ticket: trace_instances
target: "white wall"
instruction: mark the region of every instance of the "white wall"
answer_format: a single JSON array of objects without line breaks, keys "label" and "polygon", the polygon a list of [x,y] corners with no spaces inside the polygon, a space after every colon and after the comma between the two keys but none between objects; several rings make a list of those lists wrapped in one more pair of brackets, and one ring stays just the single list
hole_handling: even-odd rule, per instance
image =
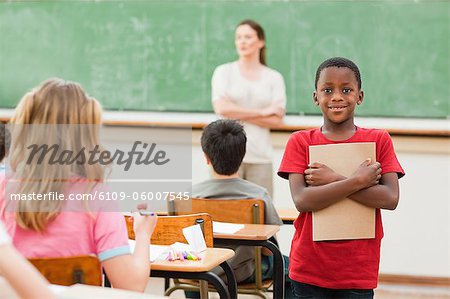
[{"label": "white wall", "polygon": [[[405,177],[400,180],[401,195],[399,207],[394,211],[383,211],[385,236],[383,240],[380,273],[389,274],[399,274],[425,276],[439,276],[450,277],[450,139],[443,137],[438,138],[424,137],[404,137],[398,136],[393,138],[398,158],[406,173]],[[210,177],[202,154],[199,142],[201,134],[201,130],[193,130],[192,135],[193,144],[192,157],[192,182],[196,183]],[[145,133],[145,128],[119,127],[105,127],[105,140],[119,138],[125,142],[133,142],[140,134]],[[289,191],[288,182],[276,176],[274,184],[274,203],[279,208],[294,208]],[[272,133],[272,140],[275,147],[274,166],[274,172],[280,162],[289,133]],[[280,245],[283,253],[288,254],[294,226],[286,225],[281,230],[279,234]]]},{"label": "white wall", "polygon": [[[406,172],[406,176],[400,180],[401,200],[398,207],[394,212],[386,211],[382,214],[384,218],[385,236],[382,248],[382,261],[380,271],[384,273],[419,275],[442,276],[450,277],[450,194],[449,190],[450,180],[450,154],[434,154],[412,153],[399,151],[399,159]],[[433,146],[433,144],[424,143],[423,146]]]}]

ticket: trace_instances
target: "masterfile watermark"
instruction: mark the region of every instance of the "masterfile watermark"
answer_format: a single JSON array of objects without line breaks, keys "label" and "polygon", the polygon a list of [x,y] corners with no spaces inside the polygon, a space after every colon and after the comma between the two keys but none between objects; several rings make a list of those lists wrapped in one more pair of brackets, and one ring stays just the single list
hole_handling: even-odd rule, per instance
[{"label": "masterfile watermark", "polygon": [[2,195],[8,202],[8,209],[12,211],[32,212],[73,211],[110,211],[127,212],[144,203],[153,211],[166,211],[170,202],[186,201],[190,196],[192,183],[192,129],[185,129],[142,127],[137,128],[107,127],[99,125],[14,125],[7,126],[12,136],[11,148],[5,164],[6,184]]},{"label": "masterfile watermark", "polygon": [[[157,150],[157,144],[153,143],[149,144],[141,141],[135,141],[130,151],[126,152],[118,149],[113,152],[106,150],[101,150],[99,145],[95,145],[93,149],[89,150],[83,147],[77,152],[67,149],[61,150],[59,144],[55,144],[51,145],[47,144],[31,144],[26,148],[30,151],[26,163],[31,164],[35,163],[39,165],[46,163],[53,165],[57,164],[62,165],[70,165],[75,163],[79,165],[86,164],[91,165],[97,163],[101,165],[108,165],[114,163],[117,165],[124,165],[124,170],[128,172],[132,165],[148,165],[153,164],[158,166],[168,163],[171,159],[166,157],[166,152],[163,150]],[[142,146],[142,151],[137,149]],[[48,159],[44,158],[48,155]]]}]

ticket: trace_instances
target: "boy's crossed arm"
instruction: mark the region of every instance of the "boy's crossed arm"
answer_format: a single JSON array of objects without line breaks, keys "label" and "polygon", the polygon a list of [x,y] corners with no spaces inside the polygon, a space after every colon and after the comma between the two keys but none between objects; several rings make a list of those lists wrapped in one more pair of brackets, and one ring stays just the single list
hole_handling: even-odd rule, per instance
[{"label": "boy's crossed arm", "polygon": [[399,199],[399,190],[398,177],[397,173],[391,172],[382,175],[379,183],[371,187],[363,189],[347,197],[353,200],[370,207],[384,209],[393,210],[397,207]]},{"label": "boy's crossed arm", "polygon": [[381,175],[380,163],[376,162],[371,164],[369,160],[365,160],[359,167],[350,177],[346,177],[335,172],[325,165],[317,162],[310,165],[310,168],[305,171],[305,175],[301,174],[291,173],[289,177],[290,186],[296,208],[300,211],[316,211],[327,207],[346,197],[370,207],[388,209],[394,210],[398,203],[399,193],[397,173],[388,173]]}]

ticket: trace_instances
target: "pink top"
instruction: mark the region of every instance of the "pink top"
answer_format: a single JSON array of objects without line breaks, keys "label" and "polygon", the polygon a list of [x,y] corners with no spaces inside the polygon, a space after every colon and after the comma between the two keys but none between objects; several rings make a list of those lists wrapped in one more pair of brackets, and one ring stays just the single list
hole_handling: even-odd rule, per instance
[{"label": "pink top", "polygon": [[[47,227],[45,232],[41,233],[31,230],[21,228],[16,224],[14,213],[5,211],[5,178],[0,176],[0,215],[11,238],[14,246],[27,258],[51,257],[57,257],[96,254],[101,262],[113,257],[126,254],[130,254],[126,225],[123,215],[119,212],[105,212],[98,209],[90,209],[96,212],[87,212],[85,208],[81,212],[79,208],[85,205],[82,201],[66,201],[66,211],[61,212]],[[70,193],[75,193],[78,188],[75,182],[70,188]],[[67,209],[67,206],[73,206],[74,209]]]}]

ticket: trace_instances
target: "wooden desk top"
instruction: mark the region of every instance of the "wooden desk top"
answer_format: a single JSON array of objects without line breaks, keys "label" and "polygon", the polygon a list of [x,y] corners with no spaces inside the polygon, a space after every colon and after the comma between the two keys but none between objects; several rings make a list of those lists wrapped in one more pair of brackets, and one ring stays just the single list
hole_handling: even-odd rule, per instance
[{"label": "wooden desk top", "polygon": [[209,271],[215,267],[219,266],[222,262],[226,261],[234,256],[234,251],[229,249],[219,248],[208,248],[203,252],[198,255],[203,259],[196,261],[187,260],[181,261],[170,261],[164,260],[160,261],[158,260],[151,263],[151,270],[170,271],[195,272],[202,272]]},{"label": "wooden desk top", "polygon": [[253,224],[244,224],[244,228],[240,230],[233,234],[214,233],[214,238],[223,239],[228,239],[249,240],[267,240],[271,237],[275,235],[281,228],[277,225]]},{"label": "wooden desk top", "polygon": [[299,213],[297,210],[293,209],[277,209],[277,212],[280,217],[283,221],[295,221],[299,214]]}]

